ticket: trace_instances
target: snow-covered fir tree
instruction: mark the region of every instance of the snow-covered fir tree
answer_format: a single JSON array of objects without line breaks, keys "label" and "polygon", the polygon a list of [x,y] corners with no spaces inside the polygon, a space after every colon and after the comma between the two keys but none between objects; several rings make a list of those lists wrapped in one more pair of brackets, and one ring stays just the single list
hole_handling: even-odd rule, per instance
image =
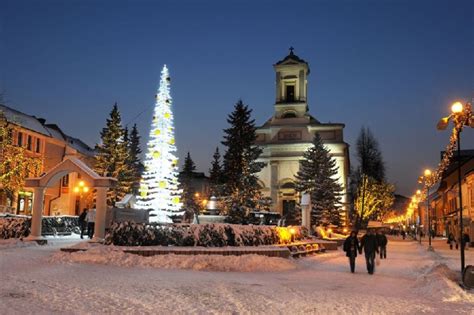
[{"label": "snow-covered fir tree", "polygon": [[195,195],[196,191],[192,185],[192,180],[194,176],[194,172],[196,168],[195,164],[191,157],[190,151],[185,158],[182,170],[179,175],[180,186],[179,186],[182,191],[182,201],[184,213],[184,222],[192,222],[195,214],[199,213],[199,205],[196,199]]},{"label": "snow-covered fir tree", "polygon": [[313,146],[308,149],[303,155],[303,160],[300,161],[300,168],[296,176],[296,187],[299,192],[309,193],[311,197],[311,224],[340,224],[340,197],[342,189],[336,177],[338,171],[335,160],[331,158],[329,151],[325,148],[320,136],[316,132],[313,142]]},{"label": "snow-covered fir tree", "polygon": [[108,190],[107,201],[108,205],[113,205],[131,191],[132,184],[131,173],[127,163],[129,156],[127,145],[127,136],[125,130],[122,126],[121,121],[121,116],[116,102],[106,121],[106,125],[101,132],[101,143],[96,145],[96,149],[98,153],[95,157],[94,169],[100,176],[109,177],[113,177],[117,179],[116,185]]},{"label": "snow-covered fir tree", "polygon": [[220,196],[222,193],[222,175],[221,158],[220,153],[218,148],[217,146],[215,152],[213,156],[213,160],[211,163],[211,167],[209,170],[209,176],[210,188],[211,196]]},{"label": "snow-covered fir tree", "polygon": [[139,190],[139,185],[144,166],[140,158],[141,151],[140,146],[140,136],[136,124],[134,124],[130,133],[128,137],[128,145],[129,157],[127,163],[131,169],[132,189],[133,194],[137,194]]},{"label": "snow-covered fir tree", "polygon": [[257,173],[264,167],[264,163],[256,161],[263,150],[254,144],[256,137],[256,129],[254,120],[250,118],[252,110],[240,100],[236,104],[233,111],[228,117],[229,128],[224,130],[225,135],[222,144],[226,146],[226,150],[223,161],[223,171],[224,193],[226,196],[226,203],[228,211],[228,221],[231,223],[243,223],[251,210],[255,209],[256,204],[261,197],[260,190],[258,183]]},{"label": "snow-covered fir tree", "polygon": [[180,210],[182,205],[180,199],[181,192],[178,187],[178,175],[177,168],[178,160],[175,153],[176,151],[172,107],[172,99],[170,93],[170,77],[166,64],[162,69],[159,89],[156,95],[156,100],[149,138],[147,146],[147,151],[144,163],[145,167],[140,185],[138,200],[136,206],[138,209],[151,209],[150,217],[150,221],[161,222],[171,222],[170,217],[183,214]]}]

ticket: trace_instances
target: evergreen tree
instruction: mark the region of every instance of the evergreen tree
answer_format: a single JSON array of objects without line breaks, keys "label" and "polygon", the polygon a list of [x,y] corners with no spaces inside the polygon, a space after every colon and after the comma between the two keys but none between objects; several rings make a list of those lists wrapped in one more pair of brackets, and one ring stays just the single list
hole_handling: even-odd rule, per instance
[{"label": "evergreen tree", "polygon": [[128,144],[129,155],[128,164],[131,169],[132,191],[135,195],[138,193],[141,175],[144,169],[143,163],[141,161],[140,156],[141,152],[140,145],[140,136],[136,124],[134,124],[130,133]]},{"label": "evergreen tree", "polygon": [[172,106],[172,100],[170,92],[170,78],[168,69],[165,64],[161,73],[160,84],[156,98],[155,106],[147,149],[146,157],[144,163],[145,167],[140,186],[140,193],[136,206],[140,209],[152,209],[150,220],[158,222],[171,222],[171,218],[182,214],[181,209],[180,195],[181,193],[178,187],[178,179],[176,149],[174,134],[174,130]]},{"label": "evergreen tree", "polygon": [[127,164],[129,158],[129,154],[126,141],[128,137],[121,125],[121,118],[117,103],[115,103],[109,117],[106,121],[106,125],[101,132],[101,144],[96,144],[96,149],[98,153],[95,158],[94,170],[100,175],[106,177],[113,177],[117,179],[116,185],[108,190],[107,199],[107,203],[112,206],[123,198],[125,194],[130,192],[132,184],[130,170]]},{"label": "evergreen tree", "polygon": [[211,196],[219,196],[221,195],[222,187],[222,170],[221,163],[220,159],[221,159],[220,153],[218,147],[216,147],[216,150],[213,156],[213,160],[211,164],[211,168],[209,170],[209,174],[210,188]]},{"label": "evergreen tree", "polygon": [[357,154],[357,158],[359,165],[358,169],[355,174],[357,176],[356,178],[360,179],[362,175],[366,175],[374,179],[378,182],[382,182],[385,181],[385,164],[383,160],[381,151],[380,151],[378,143],[369,128],[362,127],[357,140],[356,145]]},{"label": "evergreen tree", "polygon": [[312,147],[307,150],[303,155],[303,160],[300,161],[300,168],[296,176],[296,187],[299,192],[309,193],[311,197],[311,223],[316,225],[325,224],[340,224],[340,197],[342,188],[338,181],[335,177],[338,172],[335,161],[331,157],[328,150],[324,146],[319,134],[315,134]]},{"label": "evergreen tree", "polygon": [[224,130],[224,141],[221,142],[227,149],[224,155],[223,164],[223,170],[224,194],[226,194],[226,203],[229,214],[229,222],[236,223],[244,222],[246,217],[250,211],[254,209],[261,196],[256,174],[264,167],[264,163],[256,161],[263,150],[253,144],[256,139],[256,129],[254,120],[251,117],[251,111],[240,99],[236,104],[233,112],[229,115],[227,120],[231,127]]},{"label": "evergreen tree", "polygon": [[22,189],[26,178],[31,177],[35,177],[39,175],[42,168],[42,159],[28,155],[25,148],[13,144],[13,127],[8,122],[3,112],[0,109],[0,194],[5,195],[7,199],[9,199],[11,205],[14,205],[17,192]]},{"label": "evergreen tree", "polygon": [[190,152],[188,152],[185,158],[182,170],[179,175],[180,183],[180,188],[182,191],[182,199],[184,214],[184,219],[189,222],[192,221],[193,217],[199,213],[199,205],[197,201],[195,196],[196,192],[194,187],[192,185],[192,181],[194,176],[194,172],[196,168],[194,162],[191,157]]}]

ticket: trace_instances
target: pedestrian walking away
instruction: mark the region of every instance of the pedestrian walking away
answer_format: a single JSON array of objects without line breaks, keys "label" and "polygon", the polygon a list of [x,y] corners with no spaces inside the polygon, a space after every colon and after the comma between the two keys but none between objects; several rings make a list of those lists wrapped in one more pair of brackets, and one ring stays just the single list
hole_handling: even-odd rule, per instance
[{"label": "pedestrian walking away", "polygon": [[372,229],[368,229],[367,234],[364,235],[361,240],[361,245],[359,249],[359,253],[362,254],[362,250],[364,250],[365,258],[366,260],[367,270],[369,274],[373,274],[375,269],[375,256],[377,252],[378,254],[378,247],[376,235],[375,235],[373,230]]},{"label": "pedestrian walking away", "polygon": [[359,248],[359,242],[357,238],[357,233],[356,231],[352,231],[349,237],[347,237],[343,245],[343,249],[346,253],[346,256],[349,258],[351,273],[355,273],[355,260],[357,256],[357,252]]},{"label": "pedestrian walking away", "polygon": [[88,237],[91,239],[94,235],[95,224],[95,220],[96,210],[94,209],[90,209],[87,214],[87,218],[88,224],[87,223],[88,229]]},{"label": "pedestrian walking away", "polygon": [[387,249],[386,249],[388,241],[387,238],[383,232],[379,231],[378,231],[376,235],[377,241],[379,248],[380,259],[386,259],[387,253]]},{"label": "pedestrian walking away", "polygon": [[79,216],[78,221],[81,233],[80,234],[80,238],[83,239],[84,232],[86,228],[87,224],[86,220],[87,216],[88,210],[87,208],[84,208],[82,213]]},{"label": "pedestrian walking away", "polygon": [[451,250],[453,249],[453,245],[455,241],[455,238],[452,232],[450,233],[449,233],[448,237],[448,241],[447,241]]}]

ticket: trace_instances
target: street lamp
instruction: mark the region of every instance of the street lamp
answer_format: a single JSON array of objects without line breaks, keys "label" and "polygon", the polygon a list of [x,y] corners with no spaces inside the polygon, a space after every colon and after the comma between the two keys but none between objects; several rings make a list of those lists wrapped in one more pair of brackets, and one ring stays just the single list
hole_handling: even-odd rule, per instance
[{"label": "street lamp", "polygon": [[419,233],[421,230],[421,210],[419,204],[419,203],[421,200],[421,191],[419,188],[416,192],[417,201],[418,217],[418,226],[419,232],[418,230],[419,238],[419,242],[421,245],[421,234]]},{"label": "street lamp", "polygon": [[[78,185],[73,188],[73,192],[77,194],[78,194],[79,198],[79,209],[80,207],[80,203],[84,193],[85,193],[89,192],[90,188],[87,186],[85,182],[81,180],[82,181],[79,181]],[[77,207],[76,210],[77,212]],[[80,212],[80,209],[79,210]]]},{"label": "street lamp", "polygon": [[465,258],[463,236],[463,216],[462,193],[462,186],[461,163],[461,151],[460,147],[461,137],[460,139],[461,132],[464,126],[469,126],[474,129],[474,119],[471,104],[467,102],[465,106],[459,101],[452,104],[451,108],[452,114],[449,116],[443,118],[438,122],[437,129],[440,130],[445,130],[447,127],[450,119],[452,119],[457,142],[457,153],[458,182],[459,204],[459,222],[460,226],[459,237],[461,245],[460,251],[461,263],[461,273],[463,274],[465,266]]},{"label": "street lamp", "polygon": [[[426,206],[428,218],[428,229],[429,245],[427,250],[430,251],[434,251],[434,250],[431,243],[432,236],[431,225],[432,227],[431,220],[431,213],[429,201],[429,191],[431,184],[430,180],[431,178],[432,173],[430,169],[426,169],[423,174],[419,179],[419,183],[422,183],[424,187],[425,187],[427,192],[426,197]],[[420,238],[420,243],[421,241],[421,236]]]}]

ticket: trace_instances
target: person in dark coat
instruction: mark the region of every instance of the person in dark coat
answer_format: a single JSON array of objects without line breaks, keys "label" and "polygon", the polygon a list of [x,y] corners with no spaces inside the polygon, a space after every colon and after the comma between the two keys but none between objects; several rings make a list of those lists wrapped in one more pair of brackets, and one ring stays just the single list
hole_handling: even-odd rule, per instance
[{"label": "person in dark coat", "polygon": [[455,237],[454,237],[453,233],[449,233],[448,238],[448,243],[451,250],[453,249],[453,245],[455,241]]},{"label": "person in dark coat", "polygon": [[377,241],[379,247],[380,259],[386,259],[386,252],[387,254],[386,248],[388,241],[386,236],[380,231],[378,231],[376,235]]},{"label": "person in dark coat", "polygon": [[375,235],[373,230],[369,229],[366,234],[362,237],[361,241],[361,245],[359,249],[359,253],[362,254],[362,250],[364,250],[365,258],[366,258],[367,270],[369,274],[373,274],[374,273],[375,265],[375,256],[377,252],[378,254],[378,245],[376,235]]},{"label": "person in dark coat", "polygon": [[81,231],[80,238],[83,239],[84,232],[86,228],[87,224],[86,220],[88,209],[86,208],[84,208],[82,213],[79,216],[78,220],[79,226]]},{"label": "person in dark coat", "polygon": [[470,244],[470,237],[468,233],[466,231],[463,235],[463,245],[465,249],[468,249]]},{"label": "person in dark coat", "polygon": [[343,245],[343,249],[346,253],[346,256],[349,258],[351,273],[355,273],[355,260],[357,256],[357,252],[359,247],[359,242],[357,238],[357,233],[356,231],[352,231],[349,237],[347,237]]}]

